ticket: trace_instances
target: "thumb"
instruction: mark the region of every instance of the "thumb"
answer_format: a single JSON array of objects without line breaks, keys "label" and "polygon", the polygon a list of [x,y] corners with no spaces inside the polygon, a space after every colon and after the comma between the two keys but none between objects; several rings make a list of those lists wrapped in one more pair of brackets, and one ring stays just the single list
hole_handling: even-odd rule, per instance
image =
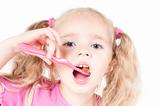
[{"label": "thumb", "polygon": [[62,56],[60,49],[60,48],[57,44],[56,48],[55,55],[57,58],[61,58]]}]

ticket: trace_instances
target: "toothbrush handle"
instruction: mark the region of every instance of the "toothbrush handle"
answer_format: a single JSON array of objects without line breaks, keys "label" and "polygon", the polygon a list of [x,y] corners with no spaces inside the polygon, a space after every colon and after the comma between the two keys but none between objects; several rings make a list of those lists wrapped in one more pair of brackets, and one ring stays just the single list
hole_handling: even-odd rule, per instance
[{"label": "toothbrush handle", "polygon": [[[47,52],[44,51],[36,48],[24,43],[21,43],[17,46],[25,52],[29,54],[38,56],[45,57],[47,53]],[[77,69],[73,64],[66,60],[61,58],[57,58],[53,56],[52,57],[50,60],[53,62],[57,63],[64,64],[70,67],[70,68]]]},{"label": "toothbrush handle", "polygon": [[[28,54],[34,55],[40,57],[45,57],[46,55],[48,53],[44,51],[31,46],[32,45],[29,45],[24,43],[20,43],[18,46],[18,47]],[[85,74],[86,76],[87,74],[82,71],[80,71],[82,70],[78,68],[73,65],[72,63],[65,59],[61,58],[57,58],[53,56],[52,56],[51,60],[50,58],[51,61],[56,63],[63,64],[73,69],[81,72]]]},{"label": "toothbrush handle", "polygon": [[20,43],[19,45],[18,43],[18,48],[22,49],[21,50],[30,54],[41,56],[44,56],[42,57],[46,56],[47,53],[44,51],[31,46],[31,45],[26,44],[24,43]]}]

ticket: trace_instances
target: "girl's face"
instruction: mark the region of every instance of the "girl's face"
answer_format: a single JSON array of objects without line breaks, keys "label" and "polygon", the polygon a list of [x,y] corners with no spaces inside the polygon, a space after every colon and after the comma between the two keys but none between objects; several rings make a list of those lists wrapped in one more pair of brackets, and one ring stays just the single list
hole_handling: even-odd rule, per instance
[{"label": "girl's face", "polygon": [[109,63],[110,63],[112,56],[112,39],[111,35],[109,35],[108,31],[108,27],[105,21],[99,16],[92,14],[87,14],[83,13],[85,14],[73,14],[65,16],[60,19],[57,28],[56,26],[56,30],[60,36],[61,41],[62,43],[60,46],[61,53],[61,57],[62,57],[68,60],[76,66],[80,67],[86,65],[84,66],[90,67],[88,71],[92,74],[88,77],[87,77],[80,73],[64,65],[57,64],[56,66],[61,81],[60,85],[63,90],[67,89],[69,93],[69,91],[80,94],[85,93],[90,93],[94,92],[94,91],[104,74],[107,73]]}]

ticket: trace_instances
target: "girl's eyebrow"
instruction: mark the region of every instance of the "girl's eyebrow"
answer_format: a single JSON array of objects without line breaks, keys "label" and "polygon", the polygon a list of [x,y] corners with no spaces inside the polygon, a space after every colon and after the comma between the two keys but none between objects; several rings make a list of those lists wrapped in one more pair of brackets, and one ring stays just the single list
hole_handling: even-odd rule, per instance
[{"label": "girl's eyebrow", "polygon": [[101,36],[97,34],[93,34],[93,39],[95,39],[104,40],[105,42],[105,40],[106,39]]},{"label": "girl's eyebrow", "polygon": [[94,33],[93,38],[103,40],[105,39],[103,38],[97,34],[95,34]]},{"label": "girl's eyebrow", "polygon": [[[101,40],[105,42],[108,41],[106,39],[98,34],[92,34],[91,36],[93,37],[90,39],[96,39]],[[61,38],[72,37],[77,36],[75,35],[79,35],[76,33],[68,33],[70,34],[66,34],[62,36],[61,37]]]},{"label": "girl's eyebrow", "polygon": [[71,33],[69,34],[65,34],[60,37],[63,38],[68,37],[72,37],[79,34],[74,33]]}]

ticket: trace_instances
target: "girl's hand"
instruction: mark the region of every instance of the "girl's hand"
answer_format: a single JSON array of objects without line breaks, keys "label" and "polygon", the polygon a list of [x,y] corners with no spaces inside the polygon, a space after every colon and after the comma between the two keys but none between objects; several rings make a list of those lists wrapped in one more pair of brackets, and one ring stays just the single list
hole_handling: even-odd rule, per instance
[{"label": "girl's hand", "polygon": [[[58,51],[58,45],[60,44],[60,40],[58,35],[56,31],[54,29],[50,28],[41,28],[43,29],[39,29],[26,32],[19,35],[18,34],[19,38],[19,41],[17,42],[20,42],[27,43],[39,48],[40,49],[42,49],[42,45],[44,48],[44,46],[48,48],[46,49],[47,53],[47,57],[46,58],[42,57],[44,58],[41,57],[46,63],[50,65],[51,63],[51,61],[49,60],[55,53],[57,49]],[[18,48],[17,51],[19,51]],[[25,40],[20,40],[23,39]]]},{"label": "girl's hand", "polygon": [[2,46],[1,44],[3,43],[3,47],[1,48],[8,48],[8,50],[13,53],[10,53],[10,55],[12,55],[21,52],[21,51],[18,47],[17,45],[20,43],[26,43],[36,47],[40,49],[41,49],[43,45],[47,46],[47,56],[46,58],[42,58],[44,61],[50,65],[51,63],[51,61],[49,60],[55,53],[57,49],[58,51],[58,45],[60,44],[60,40],[58,35],[54,29],[48,28],[40,28],[42,29],[38,29],[25,32],[21,34],[8,39],[1,43],[0,46]]}]

